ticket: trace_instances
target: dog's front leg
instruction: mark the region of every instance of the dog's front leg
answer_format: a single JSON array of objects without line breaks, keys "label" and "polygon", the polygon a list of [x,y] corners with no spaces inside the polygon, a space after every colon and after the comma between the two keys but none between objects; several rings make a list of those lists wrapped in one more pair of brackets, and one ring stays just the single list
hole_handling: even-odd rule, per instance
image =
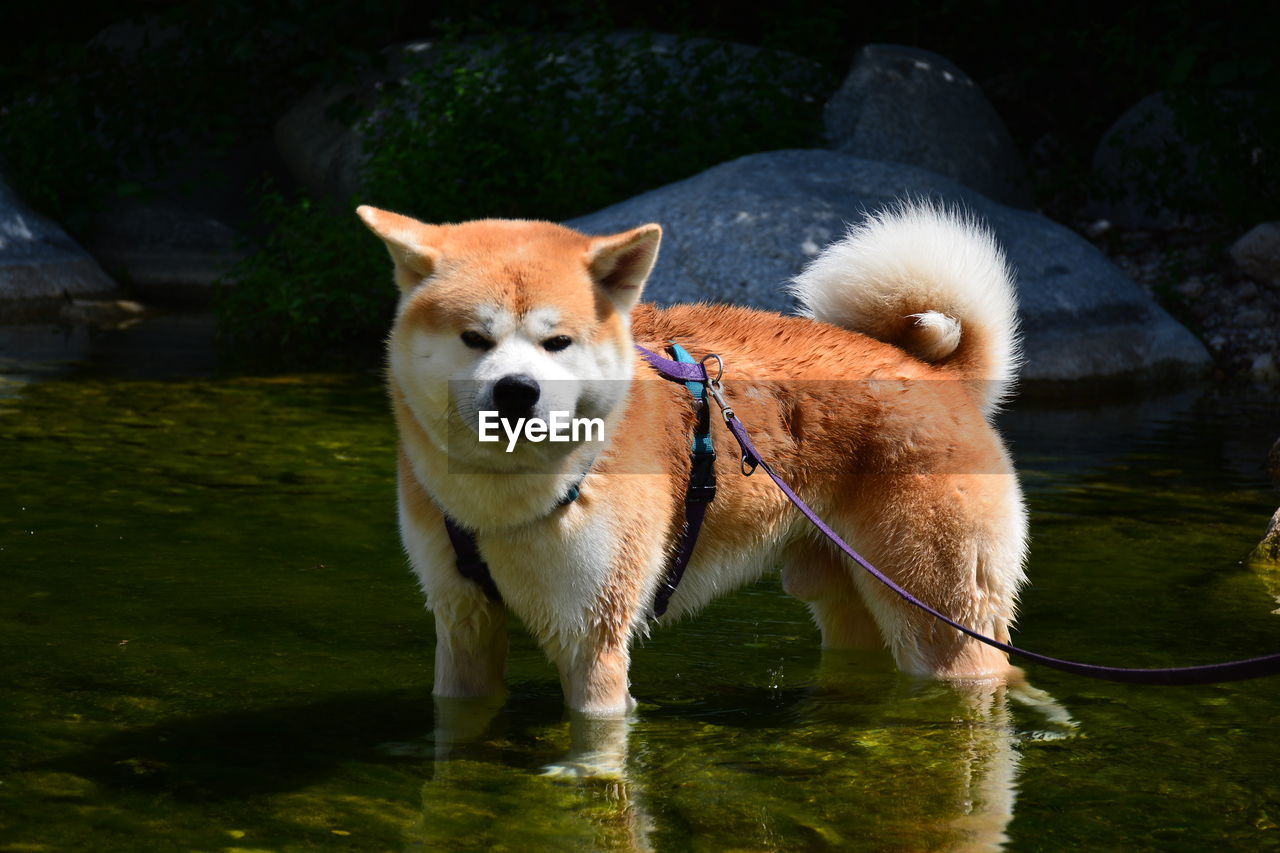
[{"label": "dog's front leg", "polygon": [[606,635],[603,630],[597,629],[566,642],[554,657],[558,668],[566,704],[571,711],[590,717],[602,718],[621,717],[634,708],[635,703],[629,693],[629,638]]},{"label": "dog's front leg", "polygon": [[486,732],[503,701],[507,637],[505,627],[505,607],[468,594],[461,602],[451,600],[447,606],[435,601],[436,645],[433,694],[435,713],[434,739],[437,760],[448,759],[452,746],[477,740]]},{"label": "dog's front leg", "polygon": [[629,692],[628,670],[629,654],[627,638],[604,635],[598,627],[588,634],[562,641],[552,655],[558,667],[565,700],[571,718],[571,747],[567,756],[545,769],[548,776],[621,779],[625,771],[628,724],[627,714],[636,706]]},{"label": "dog's front leg", "polygon": [[417,480],[406,455],[402,451],[400,459],[398,489],[401,538],[435,621],[436,637],[434,692],[437,697],[464,698],[500,696],[504,689],[503,679],[507,647],[505,606],[490,600],[475,582],[463,577],[457,568],[457,557],[447,532],[443,514]]},{"label": "dog's front leg", "polygon": [[507,651],[506,610],[502,605],[489,601],[476,591],[459,600],[432,602],[436,628],[435,668],[433,693],[436,697],[455,698],[500,697],[504,691],[504,674]]}]

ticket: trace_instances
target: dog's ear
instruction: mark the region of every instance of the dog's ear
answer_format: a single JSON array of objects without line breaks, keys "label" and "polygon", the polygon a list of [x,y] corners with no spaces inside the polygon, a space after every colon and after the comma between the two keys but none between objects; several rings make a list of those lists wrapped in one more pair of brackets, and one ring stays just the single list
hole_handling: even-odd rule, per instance
[{"label": "dog's ear", "polygon": [[356,212],[367,227],[384,241],[395,266],[395,281],[402,291],[410,291],[433,274],[440,263],[441,253],[433,244],[436,240],[438,228],[395,213],[365,205],[357,208]]},{"label": "dog's ear", "polygon": [[628,311],[638,300],[644,285],[657,259],[662,230],[661,225],[650,223],[619,234],[592,238],[586,254],[586,262],[593,281],[604,290],[621,310]]}]

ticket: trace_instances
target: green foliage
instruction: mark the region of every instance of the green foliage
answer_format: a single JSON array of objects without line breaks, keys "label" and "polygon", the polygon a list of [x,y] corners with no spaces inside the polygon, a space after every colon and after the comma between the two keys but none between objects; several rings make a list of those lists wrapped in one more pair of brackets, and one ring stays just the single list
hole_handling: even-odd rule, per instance
[{"label": "green foliage", "polygon": [[314,355],[327,346],[368,344],[380,340],[380,331],[387,327],[395,292],[385,250],[359,225],[353,213],[345,215],[306,199],[289,200],[270,187],[263,191],[259,214],[272,227],[263,243],[229,275],[236,285],[221,290],[217,304],[221,329],[237,341],[252,345],[274,344],[296,356]]},{"label": "green foliage", "polygon": [[[435,223],[487,217],[565,219],[591,211],[749,152],[815,144],[826,78],[817,67],[797,73],[794,59],[766,51],[752,54],[713,43],[686,40],[661,44],[646,36],[518,37],[471,40],[433,50],[421,66],[384,94],[359,123],[366,157],[363,200]],[[292,347],[328,345],[340,340],[378,340],[385,330],[387,309],[394,299],[385,252],[349,212],[355,201],[340,215],[304,202],[291,206],[272,193],[263,211],[272,231],[269,241],[232,274],[237,284],[223,303],[223,326],[239,338],[285,340]]]},{"label": "green foliage", "polygon": [[91,133],[92,110],[72,85],[39,94],[33,93],[0,108],[0,147],[4,160],[0,165],[3,178],[35,209],[72,227],[101,205],[114,187],[127,192],[111,152]]},{"label": "green foliage", "polygon": [[662,43],[647,35],[542,37],[528,35],[468,41],[433,52],[404,85],[388,91],[364,124],[368,195],[375,204],[412,213],[430,221],[454,221],[483,216],[561,219],[583,214],[749,152],[815,144],[825,79],[816,70],[807,77],[795,71],[795,59],[766,51],[748,54],[725,44],[684,39]]}]

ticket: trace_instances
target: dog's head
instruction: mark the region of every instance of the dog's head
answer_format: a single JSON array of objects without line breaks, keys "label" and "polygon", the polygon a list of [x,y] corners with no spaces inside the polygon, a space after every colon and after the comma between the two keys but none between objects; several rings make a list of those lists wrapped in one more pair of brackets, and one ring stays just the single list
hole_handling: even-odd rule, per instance
[{"label": "dog's head", "polygon": [[[494,412],[513,426],[520,419],[607,418],[625,398],[635,359],[629,328],[629,315],[656,260],[662,229],[654,223],[611,236],[591,237],[554,223],[517,220],[484,220],[452,225],[431,225],[364,205],[357,214],[388,247],[401,297],[389,344],[390,369],[413,414],[439,447],[466,454],[471,462],[500,469],[541,465],[570,453],[576,442],[522,441],[509,453],[507,439],[487,444],[478,442],[482,412]],[[471,440],[459,443],[460,432]]]}]

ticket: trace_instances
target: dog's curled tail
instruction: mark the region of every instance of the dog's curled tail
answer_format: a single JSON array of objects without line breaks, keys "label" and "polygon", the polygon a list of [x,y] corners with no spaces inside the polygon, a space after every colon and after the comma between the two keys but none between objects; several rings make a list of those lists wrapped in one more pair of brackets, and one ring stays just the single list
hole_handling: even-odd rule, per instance
[{"label": "dog's curled tail", "polygon": [[788,289],[799,300],[802,314],[896,345],[921,360],[956,369],[972,387],[985,413],[995,412],[1010,390],[1020,364],[1017,307],[1012,277],[1005,258],[992,233],[972,218],[928,202],[902,203],[870,216],[826,249],[794,279]]}]

